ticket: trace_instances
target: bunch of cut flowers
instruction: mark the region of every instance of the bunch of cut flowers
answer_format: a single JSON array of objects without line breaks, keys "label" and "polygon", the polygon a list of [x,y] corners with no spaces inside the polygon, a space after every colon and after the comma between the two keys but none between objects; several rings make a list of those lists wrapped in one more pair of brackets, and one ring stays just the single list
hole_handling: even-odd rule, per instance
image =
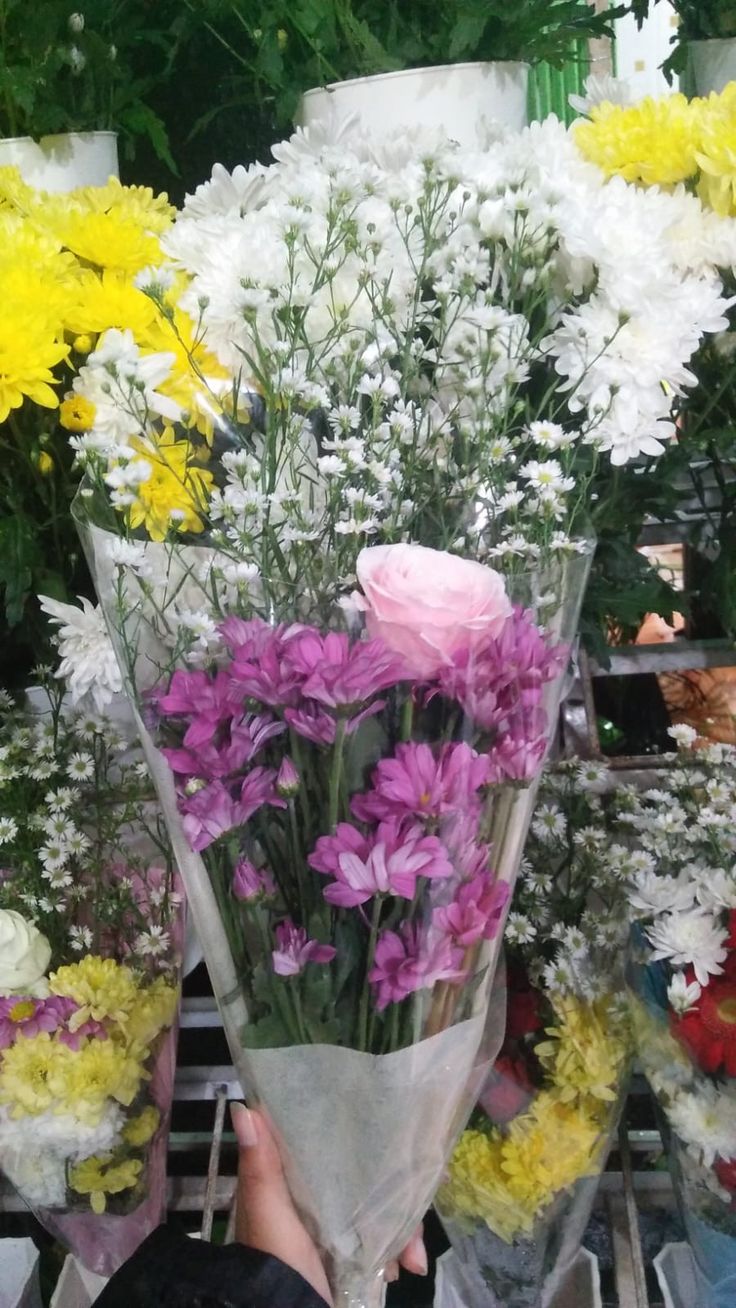
[{"label": "bunch of cut flowers", "polygon": [[159,351],[162,328],[148,299],[135,284],[140,272],[161,259],[160,238],[175,214],[167,199],[143,187],[123,186],[113,178],[105,187],[86,188],[62,195],[48,195],[23,183],[16,168],[2,167],[0,171],[0,273],[4,290],[0,307],[0,430],[6,455],[0,480],[0,587],[6,624],[14,633],[3,642],[7,680],[21,685],[46,633],[33,597],[41,589],[63,599],[90,585],[68,509],[78,484],[63,423],[73,430],[81,418],[76,405],[59,407],[72,374],[106,329],[134,324],[144,354]]},{"label": "bunch of cut flowers", "polygon": [[468,1308],[491,1304],[513,1308],[539,1308],[550,1303],[577,1255],[622,1104],[630,1060],[630,1038],[620,963],[627,933],[623,910],[623,879],[632,869],[619,850],[610,850],[602,792],[612,784],[600,764],[570,760],[545,774],[506,930],[508,1001],[504,1043],[470,1125],[456,1148],[436,1205],[454,1248],[442,1263],[438,1305],[459,1300]]},{"label": "bunch of cut flowers", "polygon": [[683,725],[670,730],[680,747],[675,770],[662,776],[662,786],[639,795],[635,792],[619,794],[618,821],[629,842],[636,842],[641,867],[629,886],[629,903],[634,926],[634,946],[631,971],[638,1052],[661,1111],[666,1145],[679,1204],[695,1258],[701,1302],[711,1308],[732,1302],[736,1273],[736,894],[734,817],[736,813],[736,749],[723,744],[699,745],[693,728]]},{"label": "bunch of cut flowers", "polygon": [[[725,322],[721,283],[670,239],[671,213],[633,186],[605,182],[558,122],[549,122],[471,155],[433,137],[375,142],[348,128],[337,140],[302,132],[276,148],[272,167],[213,171],[162,240],[169,262],[148,272],[145,293],[170,337],[157,355],[144,354],[135,325],[107,332],[74,379],[69,400],[85,416],[72,442],[87,475],[77,509],[101,602],[138,718],[242,1081],[265,1102],[281,1133],[288,1178],[330,1258],[335,1292],[361,1304],[379,1301],[380,1268],[431,1197],[472,1093],[472,1072],[497,1051],[481,1047],[500,934],[556,712],[590,556],[585,524],[597,467],[660,454],[673,429],[671,404],[688,384],[687,361],[702,336]],[[329,1143],[316,1112],[328,1099],[335,1112]],[[324,1187],[326,1149],[335,1158],[333,1185]],[[181,369],[198,384],[173,390]]]},{"label": "bunch of cut flowers", "polygon": [[0,706],[0,1083],[0,1166],[20,1194],[92,1269],[110,1274],[162,1215],[167,1127],[173,1082],[174,1040],[179,985],[180,905],[166,833],[156,807],[149,775],[124,720],[83,704],[74,708],[56,678],[39,668],[38,683],[24,703],[4,694]]}]

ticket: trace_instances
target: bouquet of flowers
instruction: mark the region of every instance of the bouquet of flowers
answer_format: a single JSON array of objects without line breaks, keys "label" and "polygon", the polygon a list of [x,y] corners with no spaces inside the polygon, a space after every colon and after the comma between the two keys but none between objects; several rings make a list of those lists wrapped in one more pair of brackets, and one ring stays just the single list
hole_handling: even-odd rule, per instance
[{"label": "bouquet of flowers", "polygon": [[733,867],[736,844],[732,825],[736,795],[736,749],[725,745],[696,746],[695,731],[684,725],[671,730],[681,749],[676,768],[656,790],[622,795],[619,818],[637,844],[640,869],[632,881],[629,896],[635,928],[631,972],[638,1053],[662,1113],[663,1132],[680,1209],[694,1255],[698,1281],[698,1303],[705,1308],[723,1308],[732,1303],[736,1285],[736,889]]},{"label": "bouquet of flowers", "polygon": [[140,751],[114,721],[96,710],[73,709],[54,679],[41,669],[34,705],[16,704],[5,694],[0,707],[0,998],[0,1167],[40,1218],[94,1270],[109,1275],[160,1220],[165,1207],[166,1146],[175,1054],[174,1031],[178,1002],[179,904],[169,847]]},{"label": "bouquet of flowers", "polygon": [[458,1301],[466,1308],[543,1308],[550,1303],[578,1252],[626,1088],[630,1045],[620,962],[627,932],[622,907],[621,853],[608,849],[605,816],[597,791],[608,784],[604,769],[574,760],[545,775],[507,927],[508,963],[508,1008],[504,1043],[470,1125],[458,1143],[436,1205],[453,1247],[442,1263],[436,1308]]},{"label": "bouquet of flowers", "polygon": [[[58,422],[73,430],[79,418],[74,404],[58,408],[76,366],[94,346],[101,332],[124,323],[135,323],[142,346],[156,316],[149,301],[134,283],[138,273],[161,258],[160,238],[175,214],[167,199],[143,187],[125,187],[112,179],[106,186],[50,196],[23,183],[16,168],[1,167],[0,172],[0,275],[4,289],[0,309],[0,431],[7,454],[0,489],[0,589],[6,626],[13,630],[3,641],[6,675],[15,686],[22,683],[47,633],[35,603],[35,593],[42,590],[64,600],[90,584],[69,510],[78,482],[66,433]],[[149,348],[159,349],[157,324]]]},{"label": "bouquet of flowers", "polygon": [[[172,347],[152,355],[131,329],[107,332],[72,383],[82,428],[73,443],[88,476],[77,509],[103,608],[133,702],[241,1078],[267,1105],[281,1135],[291,1189],[330,1258],[337,1301],[360,1305],[380,1299],[379,1272],[430,1199],[474,1091],[471,1072],[498,1051],[502,1030],[483,1038],[500,934],[555,716],[589,562],[584,515],[597,462],[662,451],[672,396],[686,383],[686,361],[702,332],[724,321],[718,280],[677,268],[665,222],[635,188],[608,188],[557,123],[498,142],[486,155],[464,155],[445,141],[322,140],[303,133],[276,148],[276,164],[227,174],[221,168],[189,201],[163,242],[171,263],[149,271],[146,288]],[[658,255],[621,274],[621,213],[636,223],[647,210]],[[645,341],[658,360],[643,382]],[[328,1156],[336,1160],[329,1189],[323,1184]],[[330,1103],[329,1138],[320,1117]]]}]

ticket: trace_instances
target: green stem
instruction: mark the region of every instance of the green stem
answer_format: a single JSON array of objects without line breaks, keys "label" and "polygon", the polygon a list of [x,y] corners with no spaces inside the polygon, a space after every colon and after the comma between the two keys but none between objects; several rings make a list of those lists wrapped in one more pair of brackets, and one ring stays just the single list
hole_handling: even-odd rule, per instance
[{"label": "green stem", "polygon": [[411,740],[413,725],[414,704],[412,694],[409,692],[403,706],[401,718],[401,740],[407,742]]},{"label": "green stem", "polygon": [[368,976],[373,966],[382,904],[381,896],[377,895],[373,902],[370,935],[368,944],[366,970],[360,1007],[358,1030],[359,1038],[358,1048],[363,1051],[368,1051],[370,1045],[368,1031],[369,982]]},{"label": "green stem", "polygon": [[328,831],[333,833],[336,827],[339,813],[340,786],[343,764],[344,745],[346,733],[346,722],[345,718],[340,718],[337,723],[330,776],[329,795],[329,814]]},{"label": "green stem", "polygon": [[294,866],[302,925],[306,928],[308,924],[308,918],[306,896],[303,873],[303,861],[300,846],[298,826],[294,799],[290,798],[288,802],[289,828],[292,858]]}]

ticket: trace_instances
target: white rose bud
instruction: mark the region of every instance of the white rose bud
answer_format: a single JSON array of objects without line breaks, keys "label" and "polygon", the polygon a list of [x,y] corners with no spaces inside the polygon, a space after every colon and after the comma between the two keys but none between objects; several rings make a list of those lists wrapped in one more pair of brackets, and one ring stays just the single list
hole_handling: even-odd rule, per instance
[{"label": "white rose bud", "polygon": [[16,993],[39,995],[47,993],[45,974],[51,960],[51,947],[49,942],[32,921],[28,921],[15,910],[0,910],[0,994],[5,995]]},{"label": "white rose bud", "polygon": [[71,32],[76,33],[80,33],[84,30],[85,24],[85,19],[83,14],[79,12],[75,12],[70,15],[68,21],[68,25]]}]

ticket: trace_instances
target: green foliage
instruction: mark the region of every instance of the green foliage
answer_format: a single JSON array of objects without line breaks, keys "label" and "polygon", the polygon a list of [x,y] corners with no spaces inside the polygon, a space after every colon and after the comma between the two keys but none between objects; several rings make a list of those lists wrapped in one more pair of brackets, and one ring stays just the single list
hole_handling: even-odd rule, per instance
[{"label": "green foliage", "polygon": [[559,67],[571,56],[578,41],[610,33],[611,20],[629,10],[623,5],[597,15],[585,0],[493,0],[449,0],[443,6],[432,0],[317,0],[185,0],[192,30],[203,23],[233,58],[231,91],[245,79],[260,104],[270,104],[280,125],[290,120],[303,91],[329,82],[412,67],[476,60],[542,60]]},{"label": "green foliage", "polygon": [[125,0],[45,0],[0,0],[0,136],[40,136],[69,131],[115,130],[121,134],[126,154],[131,157],[136,138],[146,137],[160,159],[175,172],[164,123],[149,104],[150,93],[173,62],[176,8],[171,0]]},{"label": "green foliage", "polygon": [[[724,39],[736,37],[736,0],[671,0],[672,6],[680,21],[672,36],[672,52],[662,68],[669,77],[685,72],[689,64],[688,43],[695,40]],[[640,25],[652,12],[660,0],[632,0],[631,10]]]}]

